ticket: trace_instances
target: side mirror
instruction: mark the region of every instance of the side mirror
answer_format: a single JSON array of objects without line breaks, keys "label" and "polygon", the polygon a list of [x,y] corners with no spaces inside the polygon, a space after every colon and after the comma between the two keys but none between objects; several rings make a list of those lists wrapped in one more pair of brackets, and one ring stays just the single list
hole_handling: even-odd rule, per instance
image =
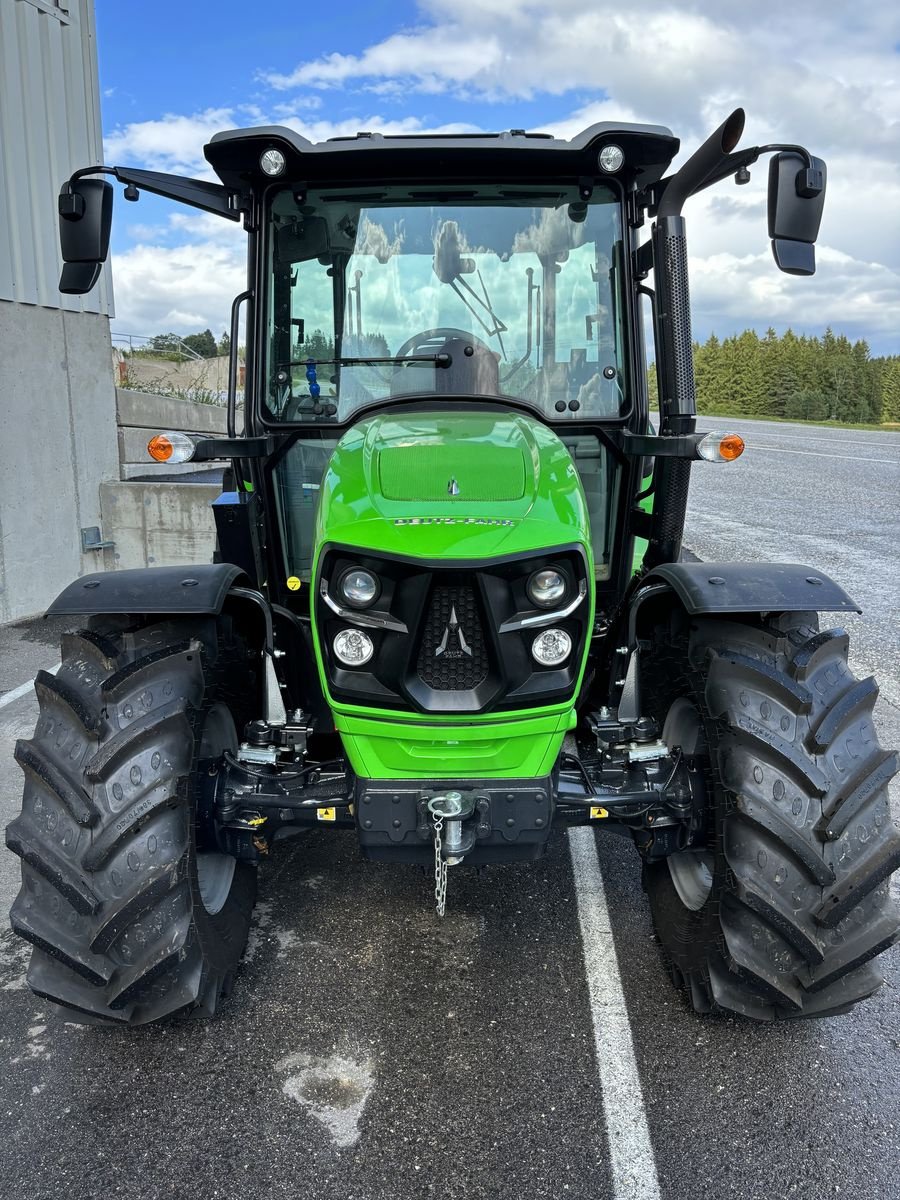
[{"label": "side mirror", "polygon": [[811,156],[811,167],[807,165],[802,155],[794,151],[784,151],[770,159],[768,189],[768,230],[776,263],[783,272],[798,275],[813,275],[816,269],[814,244],[818,235],[824,203],[826,183],[826,168],[823,160]]},{"label": "side mirror", "polygon": [[112,219],[113,185],[104,180],[81,178],[72,183],[63,184],[58,201],[60,243],[64,264],[58,289],[64,294],[81,295],[90,291],[96,283],[108,252]]}]

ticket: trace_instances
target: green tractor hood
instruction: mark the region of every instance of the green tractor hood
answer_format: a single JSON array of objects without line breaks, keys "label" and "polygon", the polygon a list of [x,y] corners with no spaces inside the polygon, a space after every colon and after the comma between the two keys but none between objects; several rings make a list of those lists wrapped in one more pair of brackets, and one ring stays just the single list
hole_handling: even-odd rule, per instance
[{"label": "green tractor hood", "polygon": [[569,453],[559,438],[542,423],[514,413],[444,411],[380,415],[360,422],[344,435],[336,448],[323,481],[317,520],[317,549],[327,542],[407,556],[453,559],[485,558],[578,543],[590,554],[590,535],[582,485]]}]

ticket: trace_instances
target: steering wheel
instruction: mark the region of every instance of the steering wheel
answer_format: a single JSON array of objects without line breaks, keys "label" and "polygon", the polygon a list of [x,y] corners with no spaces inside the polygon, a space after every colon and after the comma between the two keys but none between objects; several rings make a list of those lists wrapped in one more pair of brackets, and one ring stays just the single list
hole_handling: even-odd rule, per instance
[{"label": "steering wheel", "polygon": [[495,353],[485,342],[468,331],[453,327],[436,327],[416,334],[404,341],[396,352],[397,358],[415,354],[438,354],[449,340],[462,339],[489,354]]}]

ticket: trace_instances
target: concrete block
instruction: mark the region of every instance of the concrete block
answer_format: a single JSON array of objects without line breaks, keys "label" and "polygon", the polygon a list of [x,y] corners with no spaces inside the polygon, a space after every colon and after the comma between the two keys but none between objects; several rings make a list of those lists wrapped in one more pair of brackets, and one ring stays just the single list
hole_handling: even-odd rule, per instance
[{"label": "concrete block", "polygon": [[160,481],[156,486],[165,487],[168,479],[175,476],[203,474],[207,474],[217,479],[221,477],[223,466],[222,462],[207,463],[157,464],[148,459],[144,462],[123,463],[120,468],[120,478],[124,480],[138,480],[144,482],[154,482],[155,477],[166,476],[165,480]]},{"label": "concrete block", "polygon": [[227,421],[225,408],[212,405],[192,403],[188,401],[125,389],[117,388],[116,399],[118,422],[120,426],[146,429],[155,432],[170,430],[211,434],[225,434]]},{"label": "concrete block", "polygon": [[211,561],[215,544],[215,527],[211,503],[221,493],[218,485],[168,483],[162,486],[154,483],[116,481],[103,484],[101,490],[104,535],[116,542],[112,555],[116,569],[158,565],[183,565]]},{"label": "concrete block", "polygon": [[0,423],[6,444],[15,448],[15,455],[0,474],[0,622],[39,613],[75,577],[104,567],[104,553],[82,553],[79,528],[101,524],[99,484],[118,475],[114,385],[109,373],[110,349],[109,324],[106,316],[0,301]]}]

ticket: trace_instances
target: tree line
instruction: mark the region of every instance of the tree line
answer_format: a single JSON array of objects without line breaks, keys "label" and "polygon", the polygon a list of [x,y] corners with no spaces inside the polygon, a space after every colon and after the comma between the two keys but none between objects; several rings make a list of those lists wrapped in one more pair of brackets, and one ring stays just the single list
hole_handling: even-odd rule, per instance
[{"label": "tree line", "polygon": [[[712,414],[858,423],[900,422],[900,356],[872,357],[867,343],[861,339],[853,342],[827,328],[821,338],[795,334],[790,328],[780,338],[772,327],[761,338],[753,329],[721,340],[715,334],[693,347],[698,412]],[[650,364],[650,398],[658,394],[655,364]]]},{"label": "tree line", "polygon": [[147,354],[182,362],[190,356],[184,353],[185,347],[199,357],[207,359],[229,354],[230,348],[230,338],[228,332],[224,330],[218,342],[210,329],[181,336],[174,333],[164,333],[153,336],[145,346],[135,348],[131,352],[139,356]]}]

